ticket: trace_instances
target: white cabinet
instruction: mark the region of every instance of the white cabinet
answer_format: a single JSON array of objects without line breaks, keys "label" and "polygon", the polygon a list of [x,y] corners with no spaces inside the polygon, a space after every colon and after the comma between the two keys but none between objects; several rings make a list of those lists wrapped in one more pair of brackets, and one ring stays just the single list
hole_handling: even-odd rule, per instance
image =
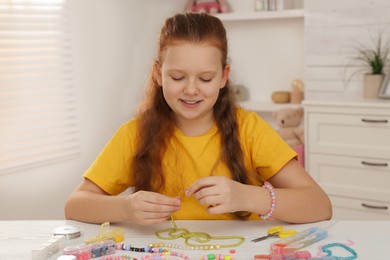
[{"label": "white cabinet", "polygon": [[390,102],[385,100],[371,100],[351,101],[345,100],[341,102],[304,101],[305,113],[305,120],[306,142],[305,156],[306,168],[330,196],[334,207],[334,219],[390,219]]}]

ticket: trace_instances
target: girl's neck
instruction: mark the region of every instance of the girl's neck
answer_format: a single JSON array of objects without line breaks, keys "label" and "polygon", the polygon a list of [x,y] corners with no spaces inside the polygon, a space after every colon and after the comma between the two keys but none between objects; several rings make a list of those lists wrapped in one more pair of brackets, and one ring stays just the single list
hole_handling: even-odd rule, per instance
[{"label": "girl's neck", "polygon": [[177,125],[178,128],[182,131],[184,135],[189,136],[198,136],[202,135],[206,133],[210,130],[214,123],[214,121],[213,117],[209,118],[204,118],[200,120],[187,120],[179,119]]}]

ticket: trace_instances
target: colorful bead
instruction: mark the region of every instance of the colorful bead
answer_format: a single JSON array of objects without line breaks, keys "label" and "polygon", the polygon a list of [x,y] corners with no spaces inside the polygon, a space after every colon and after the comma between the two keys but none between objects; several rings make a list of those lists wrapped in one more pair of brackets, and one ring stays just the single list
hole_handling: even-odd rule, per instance
[{"label": "colorful bead", "polygon": [[200,260],[231,260],[235,259],[230,255],[216,254],[206,254],[208,255],[203,255],[203,256],[198,259]]},{"label": "colorful bead", "polygon": [[263,187],[267,189],[269,191],[271,198],[271,206],[269,211],[264,215],[259,215],[259,216],[262,220],[266,220],[271,218],[276,206],[276,195],[272,185],[268,182],[264,182],[264,183]]},{"label": "colorful bead", "polygon": [[191,259],[187,256],[181,253],[173,252],[173,251],[169,253],[149,253],[141,257],[143,258],[140,259],[145,260],[158,260],[169,259],[169,256],[174,256],[179,257],[185,260],[189,260]]}]

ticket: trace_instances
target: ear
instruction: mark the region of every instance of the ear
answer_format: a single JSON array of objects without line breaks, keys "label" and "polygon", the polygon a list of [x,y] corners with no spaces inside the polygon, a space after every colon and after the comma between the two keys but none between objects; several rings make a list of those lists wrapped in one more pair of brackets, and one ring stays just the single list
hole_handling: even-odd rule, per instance
[{"label": "ear", "polygon": [[222,86],[219,88],[221,89],[225,87],[226,85],[226,83],[229,77],[231,68],[230,65],[231,64],[227,64],[223,70],[222,81]]},{"label": "ear", "polygon": [[153,66],[153,75],[152,75],[154,79],[158,84],[160,86],[162,86],[162,80],[161,71],[160,67],[156,61]]}]

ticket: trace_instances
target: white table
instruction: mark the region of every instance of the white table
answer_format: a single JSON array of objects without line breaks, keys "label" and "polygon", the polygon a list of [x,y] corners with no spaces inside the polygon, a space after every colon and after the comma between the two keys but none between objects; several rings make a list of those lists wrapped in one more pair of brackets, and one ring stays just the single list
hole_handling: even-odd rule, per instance
[{"label": "white table", "polygon": [[[264,254],[269,253],[269,244],[279,238],[273,238],[257,243],[250,242],[251,239],[264,235],[269,227],[282,224],[287,229],[295,229],[299,232],[310,227],[328,228],[328,238],[304,248],[313,255],[318,254],[318,246],[335,242],[346,243],[349,239],[354,242],[353,248],[358,254],[358,259],[390,259],[390,221],[328,221],[299,225],[290,225],[274,221],[177,221],[177,226],[186,228],[190,231],[202,231],[214,236],[225,235],[233,235],[244,236],[246,240],[241,246],[235,248],[235,260],[253,259],[255,254]],[[81,228],[81,237],[66,241],[66,246],[81,245],[85,239],[99,234],[100,226],[73,221],[57,220],[50,220],[34,221],[25,220],[21,221],[0,221],[0,260],[17,259],[31,259],[31,251],[50,239],[53,229],[65,225],[77,226]],[[167,242],[156,238],[155,232],[172,226],[170,222],[152,226],[142,226],[129,222],[117,224],[111,224],[111,228],[125,228],[125,243],[129,243],[136,247],[142,247],[153,242]],[[228,254],[230,249],[221,249],[217,250],[193,250],[183,252],[193,260],[209,253],[217,253]],[[144,254],[125,251],[117,251],[116,255],[122,255],[127,254],[138,258]],[[170,243],[183,244],[183,239],[178,239]],[[59,252],[49,259],[55,259],[63,253]],[[343,254],[335,249],[335,253]]]}]

